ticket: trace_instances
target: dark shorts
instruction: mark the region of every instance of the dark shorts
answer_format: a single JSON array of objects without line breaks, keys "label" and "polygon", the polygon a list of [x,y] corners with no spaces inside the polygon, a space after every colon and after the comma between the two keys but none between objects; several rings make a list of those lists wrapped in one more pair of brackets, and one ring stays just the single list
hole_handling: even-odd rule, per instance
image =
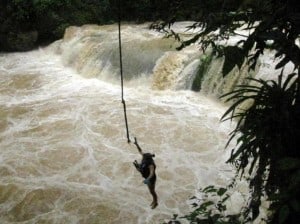
[{"label": "dark shorts", "polygon": [[149,185],[152,186],[150,185],[155,185],[156,181],[156,175],[155,175],[151,178],[150,178],[148,186]]}]

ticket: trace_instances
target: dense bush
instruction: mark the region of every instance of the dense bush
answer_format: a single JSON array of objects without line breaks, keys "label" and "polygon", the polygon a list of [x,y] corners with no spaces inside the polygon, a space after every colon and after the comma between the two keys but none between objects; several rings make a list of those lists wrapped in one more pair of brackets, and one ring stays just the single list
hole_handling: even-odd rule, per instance
[{"label": "dense bush", "polygon": [[65,28],[71,25],[96,24],[109,24],[117,21],[119,12],[121,12],[122,20],[138,22],[153,21],[161,19],[169,19],[172,14],[169,8],[174,5],[177,1],[165,0],[143,0],[139,1],[129,0],[127,1],[117,0],[29,0],[25,1],[21,0],[4,0],[0,2],[0,51],[19,51],[28,50],[37,45],[51,42],[62,37]]},{"label": "dense bush", "polygon": [[[195,17],[196,22],[188,28],[198,30],[190,39],[186,40],[170,30],[175,19],[152,25],[158,29],[182,42],[179,50],[193,43],[199,43],[203,50],[211,47],[216,56],[225,58],[222,71],[224,77],[234,68],[241,68],[244,63],[248,65],[250,69],[255,69],[260,57],[268,49],[276,52],[275,56],[279,61],[274,68],[284,70],[286,63],[293,63],[295,70],[285,80],[281,74],[275,81],[251,79],[255,84],[243,85],[223,96],[233,104],[224,115],[223,119],[237,120],[236,127],[232,132],[229,141],[236,141],[236,145],[233,149],[228,162],[236,166],[237,174],[248,179],[250,194],[249,202],[241,217],[249,217],[251,222],[259,216],[261,203],[265,196],[270,203],[268,223],[299,223],[300,199],[299,191],[300,186],[300,155],[299,151],[300,139],[300,49],[298,44],[300,32],[300,6],[296,0],[249,0],[245,1],[235,0],[214,0],[190,1],[178,0],[178,12],[174,14],[175,18],[182,19],[182,13],[193,4],[197,5]],[[190,215],[182,217],[192,221],[189,223],[232,223],[231,219],[224,222],[222,215],[211,217],[210,209],[200,204]],[[231,37],[241,35],[243,39],[232,45],[222,44]],[[248,31],[248,35],[238,34],[239,30]],[[205,211],[205,217],[199,217],[199,211]],[[246,102],[251,105],[246,108],[242,105]]]},{"label": "dense bush", "polygon": [[87,1],[73,0],[31,0],[27,1],[17,0],[13,0],[9,1],[1,1],[0,6],[0,50],[27,50],[38,44],[47,43],[62,37],[65,27],[72,25],[80,25],[88,23],[97,23],[99,24],[107,22],[106,16],[109,11],[109,2],[104,0],[104,1],[91,0]]}]

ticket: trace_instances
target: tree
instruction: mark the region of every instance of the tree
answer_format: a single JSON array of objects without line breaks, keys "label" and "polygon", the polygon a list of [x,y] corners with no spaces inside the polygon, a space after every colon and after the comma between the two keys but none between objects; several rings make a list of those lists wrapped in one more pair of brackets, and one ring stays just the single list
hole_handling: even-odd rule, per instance
[{"label": "tree", "polygon": [[[238,119],[236,129],[231,133],[231,137],[237,137],[237,147],[232,150],[232,154],[228,162],[234,163],[242,175],[248,168],[248,173],[250,177],[251,199],[249,206],[245,213],[252,211],[252,217],[255,218],[259,215],[259,207],[261,203],[261,199],[265,193],[272,202],[271,209],[275,212],[271,223],[297,223],[297,214],[299,211],[300,167],[299,152],[297,147],[299,146],[299,126],[296,122],[299,118],[299,112],[295,103],[295,99],[299,87],[295,78],[296,73],[292,73],[284,82],[281,74],[278,78],[278,82],[253,79],[253,81],[260,85],[246,85],[240,86],[235,90],[227,94],[223,95],[228,101],[232,99],[236,100],[224,115],[223,118],[230,114],[229,119],[233,118]],[[235,111],[246,101],[252,101],[252,104],[244,110]],[[255,175],[251,176],[254,171]]]},{"label": "tree", "polygon": [[[173,36],[182,43],[179,50],[193,43],[199,43],[204,51],[211,46],[216,56],[225,58],[223,69],[223,76],[227,75],[234,67],[240,68],[245,63],[249,64],[249,69],[254,69],[260,56],[267,50],[272,50],[276,52],[276,58],[280,59],[275,69],[282,69],[289,62],[294,64],[295,73],[290,74],[286,80],[280,75],[277,82],[272,81],[252,79],[254,84],[243,85],[222,97],[233,103],[222,119],[233,119],[237,121],[236,127],[231,134],[229,141],[237,139],[236,147],[234,148],[228,162],[236,165],[237,171],[242,177],[248,173],[251,199],[248,207],[245,211],[245,215],[251,214],[253,220],[259,215],[259,208],[263,196],[267,195],[271,203],[270,209],[273,213],[269,218],[268,223],[299,223],[298,214],[300,210],[299,192],[300,186],[300,154],[299,150],[300,140],[300,49],[298,44],[300,28],[300,7],[296,0],[267,0],[263,1],[255,0],[207,0],[186,2],[178,0],[176,8],[178,13],[169,21],[153,24],[154,28],[166,32],[168,36]],[[191,29],[200,28],[198,32],[189,39],[182,39],[180,35],[168,29],[177,18],[181,18],[187,8],[191,6],[195,9],[191,18],[196,18],[196,22],[187,28]],[[219,41],[228,39],[236,34],[244,37],[234,45],[224,45]],[[248,31],[248,35],[240,34],[240,30]],[[250,106],[246,107],[243,106],[246,101],[250,102]]]},{"label": "tree", "polygon": [[34,47],[40,44],[49,43],[62,37],[64,33],[65,28],[72,25],[80,25],[92,23],[101,24],[111,22],[112,18],[110,14],[111,10],[109,0],[90,0],[86,1],[74,0],[30,0],[26,1],[18,0],[13,0],[9,1],[5,0],[0,2],[0,50],[13,51],[19,51],[30,50]]}]

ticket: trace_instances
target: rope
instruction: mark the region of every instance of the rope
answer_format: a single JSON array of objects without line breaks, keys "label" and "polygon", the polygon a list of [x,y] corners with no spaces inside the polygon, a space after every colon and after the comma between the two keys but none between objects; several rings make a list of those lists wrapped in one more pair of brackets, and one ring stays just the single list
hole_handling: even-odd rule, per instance
[{"label": "rope", "polygon": [[118,13],[119,14],[118,19],[118,29],[119,49],[120,67],[121,85],[121,100],[123,105],[124,115],[126,130],[127,138],[127,142],[130,143],[129,131],[127,117],[126,108],[126,104],[124,98],[123,81],[123,72],[122,55],[121,32],[121,1],[119,0],[119,4]]}]

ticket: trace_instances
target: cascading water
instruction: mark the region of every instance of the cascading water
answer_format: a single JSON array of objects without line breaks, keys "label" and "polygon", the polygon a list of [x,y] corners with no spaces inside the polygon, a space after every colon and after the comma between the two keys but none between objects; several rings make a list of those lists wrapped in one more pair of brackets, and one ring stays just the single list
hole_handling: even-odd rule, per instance
[{"label": "cascading water", "polygon": [[[182,214],[188,211],[187,199],[195,194],[198,188],[213,184],[221,186],[228,184],[233,175],[232,167],[224,163],[230,152],[224,149],[231,128],[229,123],[219,121],[226,108],[221,104],[201,94],[188,90],[200,64],[198,48],[192,46],[180,52],[174,51],[176,44],[169,39],[163,39],[161,34],[148,30],[145,25],[123,27],[123,39],[125,86],[125,96],[131,137],[136,136],[142,149],[156,154],[157,174],[157,191],[160,205],[154,210],[150,210],[151,197],[139,174],[135,170],[131,162],[140,159],[134,144],[127,144],[120,96],[118,55],[116,26],[86,26],[78,28],[72,27],[67,30],[64,39],[53,44],[46,48],[24,53],[0,54],[0,223],[161,223],[175,214]],[[238,192],[229,206],[232,211],[238,211],[242,203],[237,203],[240,197]]]}]

